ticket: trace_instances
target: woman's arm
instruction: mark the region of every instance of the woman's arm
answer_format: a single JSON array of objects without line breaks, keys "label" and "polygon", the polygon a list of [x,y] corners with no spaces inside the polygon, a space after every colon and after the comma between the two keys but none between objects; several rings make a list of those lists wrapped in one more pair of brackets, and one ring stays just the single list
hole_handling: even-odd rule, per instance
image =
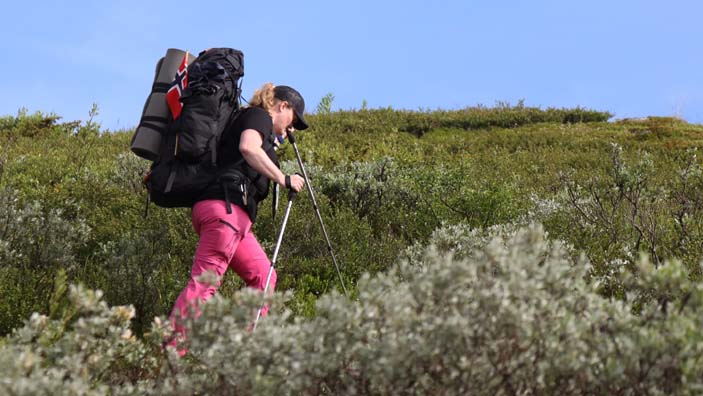
[{"label": "woman's arm", "polygon": [[[263,149],[263,139],[261,135],[257,130],[251,129],[246,129],[241,133],[240,138],[239,149],[246,162],[255,170],[269,179],[283,186],[286,186],[285,179],[285,175],[271,160]],[[297,175],[291,175],[291,188],[297,192],[301,190],[304,184],[304,179]]]}]

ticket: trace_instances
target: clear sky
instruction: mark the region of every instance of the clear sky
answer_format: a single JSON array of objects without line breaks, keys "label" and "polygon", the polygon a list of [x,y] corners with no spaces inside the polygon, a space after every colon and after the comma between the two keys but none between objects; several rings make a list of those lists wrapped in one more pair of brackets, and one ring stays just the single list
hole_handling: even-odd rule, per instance
[{"label": "clear sky", "polygon": [[294,86],[304,95],[310,113],[328,92],[334,95],[332,110],[361,108],[365,100],[368,108],[389,107],[400,109],[454,109],[481,104],[491,107],[498,101],[543,107],[582,107],[613,112],[616,118],[652,116],[679,116],[690,122],[703,123],[703,0],[591,0],[587,1],[511,0],[386,1],[382,0],[191,1],[133,0],[111,1],[6,1],[0,26],[0,69],[4,78],[0,98],[0,115],[15,115],[20,108],[59,114],[66,121],[85,120],[94,101],[101,109],[97,119],[107,129],[133,128],[138,122],[154,76],[155,62],[171,47],[197,52],[205,48],[223,46],[241,49],[245,55],[244,97],[266,81]]}]

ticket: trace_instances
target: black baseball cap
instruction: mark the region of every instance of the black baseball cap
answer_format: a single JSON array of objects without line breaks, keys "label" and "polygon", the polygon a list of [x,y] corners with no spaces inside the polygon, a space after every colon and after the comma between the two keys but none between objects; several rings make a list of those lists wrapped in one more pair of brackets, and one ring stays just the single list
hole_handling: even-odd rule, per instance
[{"label": "black baseball cap", "polygon": [[289,86],[280,85],[274,87],[274,97],[282,101],[287,101],[292,107],[296,117],[296,120],[292,126],[297,130],[303,130],[308,128],[308,125],[303,117],[305,105],[304,99],[298,91]]}]

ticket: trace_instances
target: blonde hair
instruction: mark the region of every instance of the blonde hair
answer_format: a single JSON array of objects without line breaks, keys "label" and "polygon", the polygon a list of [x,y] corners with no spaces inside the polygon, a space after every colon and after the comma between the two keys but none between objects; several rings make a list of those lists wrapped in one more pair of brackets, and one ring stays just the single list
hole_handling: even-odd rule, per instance
[{"label": "blonde hair", "polygon": [[268,111],[273,108],[275,104],[278,100],[274,96],[274,90],[275,86],[270,82],[263,85],[255,91],[253,95],[249,101],[249,106],[251,107],[255,106],[260,107]]}]

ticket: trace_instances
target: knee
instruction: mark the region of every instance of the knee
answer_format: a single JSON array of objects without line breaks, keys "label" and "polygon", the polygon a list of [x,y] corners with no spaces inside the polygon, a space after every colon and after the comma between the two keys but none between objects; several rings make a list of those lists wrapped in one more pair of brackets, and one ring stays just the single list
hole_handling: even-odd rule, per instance
[{"label": "knee", "polygon": [[[273,290],[276,284],[277,276],[275,269],[271,267],[270,263],[267,259],[266,261],[260,261],[258,265],[257,265],[249,271],[248,276],[244,279],[247,286],[262,290],[266,289],[267,279],[269,290]],[[270,280],[269,277],[269,271],[270,273]]]},{"label": "knee", "polygon": [[203,282],[203,279],[197,276],[193,276],[189,281],[186,287],[186,299],[189,303],[194,304],[199,304],[205,301],[214,295],[218,289],[219,285],[219,282],[215,284],[208,282]]}]

